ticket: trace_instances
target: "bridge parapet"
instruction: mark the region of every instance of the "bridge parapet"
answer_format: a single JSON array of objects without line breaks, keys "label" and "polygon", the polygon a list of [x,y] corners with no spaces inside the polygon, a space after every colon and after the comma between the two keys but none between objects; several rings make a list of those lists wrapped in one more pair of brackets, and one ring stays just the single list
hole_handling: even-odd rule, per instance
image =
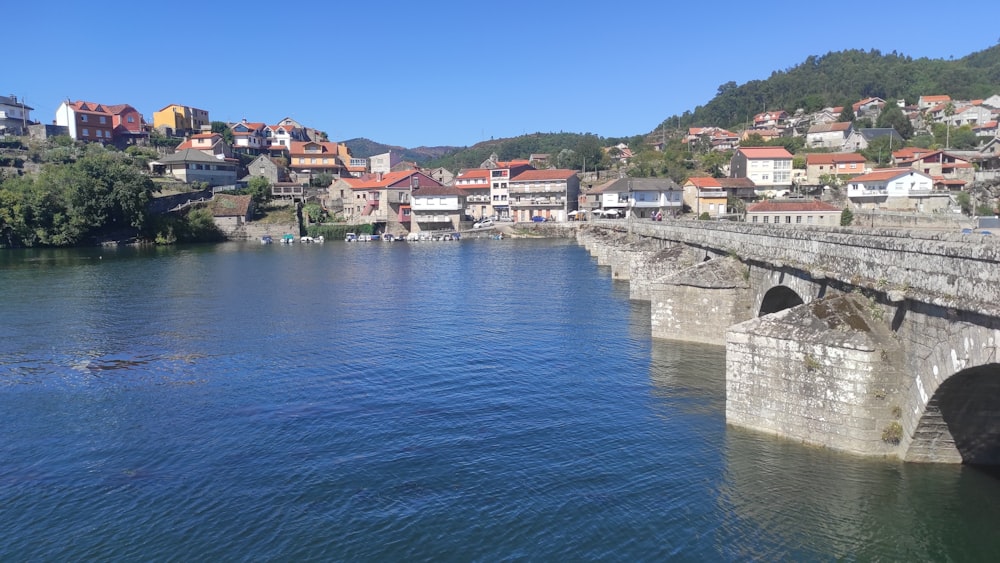
[{"label": "bridge parapet", "polygon": [[952,308],[1000,315],[1000,237],[949,233],[857,228],[771,227],[742,223],[691,221],[665,221],[659,222],[624,224],[620,222],[596,223],[588,228],[619,232],[630,232],[635,236],[667,240],[738,256],[741,260],[758,262],[778,268],[788,266],[847,285],[884,292],[895,301],[907,298]]}]

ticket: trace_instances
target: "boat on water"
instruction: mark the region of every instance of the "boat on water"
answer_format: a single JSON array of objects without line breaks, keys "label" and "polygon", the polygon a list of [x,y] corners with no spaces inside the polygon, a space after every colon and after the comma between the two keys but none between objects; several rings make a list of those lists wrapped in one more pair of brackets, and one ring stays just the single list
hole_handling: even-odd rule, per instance
[{"label": "boat on water", "polygon": [[260,240],[261,244],[273,244],[273,240],[272,236],[268,235],[263,235]]},{"label": "boat on water", "polygon": [[347,232],[345,238],[345,242],[357,242],[358,240],[358,236],[357,234],[352,232]]},{"label": "boat on water", "polygon": [[282,244],[292,244],[296,241],[294,235],[290,234],[287,234],[283,235],[282,240],[281,239]]}]

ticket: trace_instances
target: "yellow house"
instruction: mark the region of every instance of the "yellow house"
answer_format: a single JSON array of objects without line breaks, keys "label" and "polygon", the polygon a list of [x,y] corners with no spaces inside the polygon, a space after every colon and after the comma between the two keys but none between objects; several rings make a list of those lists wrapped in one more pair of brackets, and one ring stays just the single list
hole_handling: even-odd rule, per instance
[{"label": "yellow house", "polygon": [[171,104],[154,113],[153,116],[153,126],[158,129],[164,127],[172,129],[175,133],[196,132],[200,131],[203,126],[208,127],[210,123],[208,111],[196,108],[174,104]]}]

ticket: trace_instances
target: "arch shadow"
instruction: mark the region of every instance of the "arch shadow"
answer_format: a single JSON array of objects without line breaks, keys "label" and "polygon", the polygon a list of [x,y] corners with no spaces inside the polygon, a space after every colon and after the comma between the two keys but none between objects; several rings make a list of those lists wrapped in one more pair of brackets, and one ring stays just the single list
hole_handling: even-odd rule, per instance
[{"label": "arch shadow", "polygon": [[956,373],[942,383],[928,404],[928,412],[935,406],[948,430],[964,464],[1000,466],[1000,364],[992,363],[966,369]]},{"label": "arch shadow", "polygon": [[785,286],[775,286],[766,293],[762,301],[758,317],[771,314],[803,304],[804,300],[793,290]]}]

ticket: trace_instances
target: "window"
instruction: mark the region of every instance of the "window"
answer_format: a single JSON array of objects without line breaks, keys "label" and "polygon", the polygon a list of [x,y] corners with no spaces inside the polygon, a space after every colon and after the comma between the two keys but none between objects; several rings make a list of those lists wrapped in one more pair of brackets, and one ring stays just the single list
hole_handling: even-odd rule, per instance
[{"label": "window", "polygon": [[106,124],[106,117],[104,116],[99,116],[99,123],[102,124]]},{"label": "window", "polygon": [[790,224],[791,222],[791,216],[786,216],[785,218],[785,222],[786,224]]},{"label": "window", "polygon": [[[769,223],[769,216],[764,216],[763,218],[763,222],[765,223]],[[755,218],[756,220],[756,217]]]},{"label": "window", "polygon": [[89,130],[90,129],[84,128],[82,131],[82,136],[86,137],[90,135]]},{"label": "window", "polygon": [[752,221],[753,223],[757,223],[758,222],[758,218],[756,215],[752,217]]},{"label": "window", "polygon": [[813,222],[813,216],[807,216],[807,224],[812,224]]},{"label": "window", "polygon": [[798,214],[795,218],[796,220],[796,224],[800,224],[802,221],[802,216],[798,216]]},{"label": "window", "polygon": [[83,122],[87,122],[88,120],[88,116],[85,114],[81,114],[80,117],[80,121]]}]

